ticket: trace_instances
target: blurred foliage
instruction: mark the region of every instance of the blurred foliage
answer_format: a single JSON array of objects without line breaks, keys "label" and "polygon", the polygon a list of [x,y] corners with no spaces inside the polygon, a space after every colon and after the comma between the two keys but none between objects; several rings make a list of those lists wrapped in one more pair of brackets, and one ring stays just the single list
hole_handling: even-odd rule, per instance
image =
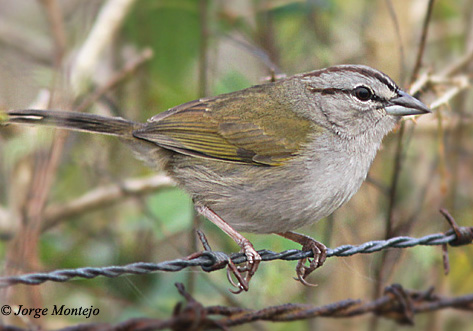
[{"label": "blurred foliage", "polygon": [[[153,48],[154,58],[147,65],[150,80],[147,90],[147,96],[152,104],[161,104],[163,110],[181,103],[183,99],[196,99],[196,80],[193,72],[199,52],[200,37],[199,12],[199,2],[194,0],[182,1],[163,1],[145,0],[136,5],[124,25],[122,38],[127,42],[132,39],[135,46],[140,48],[149,47]],[[150,109],[144,112],[146,118],[156,114],[156,110]]]},{"label": "blurred foliage", "polygon": [[[86,111],[117,115],[141,121],[169,108],[200,97],[228,92],[266,81],[274,73],[293,74],[342,63],[366,64],[384,71],[406,88],[415,62],[427,1],[257,0],[138,0],[126,15],[120,29],[102,54],[88,93],[74,97],[69,82],[70,66],[89,34],[106,1],[65,0],[56,2],[62,16],[66,45],[59,67],[55,65],[55,42],[44,2],[0,0],[0,109],[25,108],[41,104],[40,91],[47,89],[54,93],[49,107],[70,110],[108,81],[148,46],[155,55]],[[118,265],[140,261],[163,261],[185,256],[194,251],[194,215],[191,202],[185,193],[175,188],[168,188],[148,195],[131,197],[109,206],[60,221],[58,225],[35,236],[26,229],[36,226],[26,216],[32,197],[43,187],[35,176],[50,156],[51,141],[59,139],[51,130],[25,127],[1,127],[0,135],[0,253],[3,258],[3,273],[8,274],[90,266]],[[168,318],[180,298],[173,284],[182,281],[204,305],[236,305],[256,309],[284,303],[299,302],[321,305],[349,298],[371,299],[379,282],[377,272],[382,254],[331,259],[309,279],[318,287],[307,288],[292,280],[295,263],[277,261],[262,264],[251,283],[249,292],[235,296],[226,291],[230,286],[223,271],[207,274],[198,269],[169,273],[45,284],[38,287],[16,286],[1,299],[8,304],[47,307],[63,303],[72,307],[93,305],[101,310],[99,316],[88,319],[52,316],[27,321],[48,329],[95,321],[118,322],[133,317]],[[416,124],[406,122],[404,165],[401,172],[393,220],[398,235],[420,236],[447,230],[446,223],[438,212],[439,207],[447,207],[460,225],[472,226],[473,168],[471,90],[467,90],[436,111],[436,115],[421,117]],[[69,202],[98,187],[118,183],[124,179],[151,174],[152,170],[133,158],[128,149],[112,138],[72,133],[66,137],[51,187],[47,189],[46,209]],[[386,138],[370,172],[371,183],[365,183],[354,198],[330,217],[300,231],[334,247],[384,238],[389,197],[385,192],[390,186],[399,131]],[[473,293],[473,247],[449,248],[451,273],[444,277],[440,247],[418,247],[405,250],[391,250],[381,287],[397,282],[406,288],[422,290],[434,285],[438,293],[446,296]],[[439,72],[473,49],[473,3],[469,0],[436,0],[421,72]],[[417,330],[470,330],[473,319],[471,314],[451,310],[415,316]],[[367,329],[371,316],[355,319],[323,319],[290,323],[257,324],[256,329]],[[247,234],[257,249],[283,250],[300,247],[274,235]],[[237,246],[209,221],[201,224],[214,250],[237,251]],[[441,86],[421,96],[427,104],[446,91]],[[378,330],[395,329],[393,321],[379,320]],[[3,323],[25,326],[26,319],[3,318]],[[463,74],[470,78],[473,68],[471,64]]]}]

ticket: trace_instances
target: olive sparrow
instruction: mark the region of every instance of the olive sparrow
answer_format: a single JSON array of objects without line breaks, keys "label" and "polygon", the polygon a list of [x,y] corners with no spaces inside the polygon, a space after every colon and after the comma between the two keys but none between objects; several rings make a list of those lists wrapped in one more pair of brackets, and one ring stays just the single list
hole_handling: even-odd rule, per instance
[{"label": "olive sparrow", "polygon": [[[192,196],[197,211],[221,228],[243,249],[248,261],[247,275],[243,282],[247,282],[255,272],[261,258],[252,244],[238,232],[275,233],[302,244],[304,249],[312,249],[315,257],[308,268],[300,260],[296,272],[304,284],[306,275],[324,262],[326,249],[324,245],[306,236],[290,231],[314,222],[330,214],[351,198],[363,182],[384,136],[391,131],[401,116],[423,114],[431,112],[424,104],[403,91],[386,75],[370,67],[359,65],[340,65],[297,75],[274,82],[255,86],[238,91],[193,101],[172,108],[153,117],[146,123],[138,123],[120,118],[64,111],[24,110],[9,110],[3,123],[42,124],[68,129],[118,136],[128,144],[136,155],[157,169],[164,170]],[[240,290],[247,289],[247,284],[239,284]]]}]

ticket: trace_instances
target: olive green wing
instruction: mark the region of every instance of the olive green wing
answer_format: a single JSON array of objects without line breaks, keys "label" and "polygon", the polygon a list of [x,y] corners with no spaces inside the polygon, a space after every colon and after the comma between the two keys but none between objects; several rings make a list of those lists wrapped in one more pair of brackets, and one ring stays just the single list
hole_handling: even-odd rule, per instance
[{"label": "olive green wing", "polygon": [[310,122],[288,111],[286,107],[269,96],[251,90],[242,96],[234,93],[213,98],[194,101],[171,109],[154,117],[143,127],[133,133],[135,137],[152,142],[164,148],[184,154],[200,157],[216,159],[224,161],[275,166],[283,164],[298,154],[308,138]]}]

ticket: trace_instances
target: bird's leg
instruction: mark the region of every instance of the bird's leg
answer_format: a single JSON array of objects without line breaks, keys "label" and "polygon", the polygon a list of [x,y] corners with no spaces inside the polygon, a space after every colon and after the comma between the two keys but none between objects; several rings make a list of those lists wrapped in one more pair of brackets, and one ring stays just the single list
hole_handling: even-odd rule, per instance
[{"label": "bird's leg", "polygon": [[[260,256],[254,248],[251,242],[235,230],[226,222],[218,215],[211,209],[206,206],[197,203],[195,207],[198,213],[204,216],[217,226],[235,241],[242,250],[246,257],[249,265],[241,270],[248,272],[243,281],[239,281],[238,285],[239,289],[238,293],[244,290],[247,291],[248,289],[248,284],[250,280],[255,273],[258,267],[261,260]],[[235,267],[230,271],[235,272]],[[238,275],[236,279],[239,279]]]},{"label": "bird's leg", "polygon": [[[310,249],[313,253],[314,257],[312,260],[307,258],[299,260],[299,261],[296,267],[297,279],[305,285],[310,286],[316,286],[313,284],[308,283],[305,279],[308,275],[316,269],[323,265],[326,258],[326,253],[327,249],[325,245],[308,236],[301,234],[289,231],[290,232],[276,233],[276,234],[283,237],[298,243],[302,245],[302,250],[306,251]],[[305,262],[308,260],[309,262],[309,267],[305,266]]]}]

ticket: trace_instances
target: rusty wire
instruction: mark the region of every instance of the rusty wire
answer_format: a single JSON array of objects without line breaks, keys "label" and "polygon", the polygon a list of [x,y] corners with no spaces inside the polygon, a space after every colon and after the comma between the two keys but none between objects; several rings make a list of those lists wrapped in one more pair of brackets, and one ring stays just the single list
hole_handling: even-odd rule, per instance
[{"label": "rusty wire", "polygon": [[[229,255],[225,253],[207,250],[200,253],[193,254],[189,257],[156,263],[140,262],[122,266],[90,267],[57,270],[45,273],[35,273],[6,277],[0,277],[0,288],[7,287],[18,284],[38,285],[47,281],[60,282],[65,282],[77,277],[89,279],[101,276],[112,278],[129,274],[145,274],[158,271],[176,272],[186,268],[200,266],[204,271],[209,272],[224,268],[228,265],[229,261],[238,264],[246,262],[246,256],[242,253],[236,253]],[[472,243],[473,227],[460,227],[455,223],[451,223],[452,229],[444,233],[433,234],[418,238],[402,236],[384,240],[370,241],[360,245],[345,245],[332,249],[327,249],[327,257],[345,257],[361,253],[365,254],[379,251],[389,248],[405,248],[420,245],[440,245],[444,247],[448,244],[455,246]],[[304,251],[293,249],[277,253],[267,250],[258,251],[263,261],[282,260],[292,261],[312,257],[312,251]]]},{"label": "rusty wire", "polygon": [[[127,330],[161,330],[165,329],[176,330],[229,330],[230,327],[248,324],[258,321],[285,322],[323,317],[342,318],[371,314],[392,320],[403,325],[414,325],[414,315],[448,308],[466,311],[473,311],[473,294],[455,297],[446,297],[435,294],[433,288],[421,291],[403,289],[401,285],[397,284],[386,287],[383,295],[375,300],[368,301],[348,299],[321,306],[316,306],[308,304],[284,304],[257,310],[238,307],[220,306],[204,306],[185,291],[184,285],[177,283],[178,292],[184,297],[185,302],[177,303],[172,316],[168,319],[138,318],[131,319],[114,325],[107,323],[99,323],[81,324],[63,329],[68,331]],[[14,330],[25,330],[19,327]]]}]

